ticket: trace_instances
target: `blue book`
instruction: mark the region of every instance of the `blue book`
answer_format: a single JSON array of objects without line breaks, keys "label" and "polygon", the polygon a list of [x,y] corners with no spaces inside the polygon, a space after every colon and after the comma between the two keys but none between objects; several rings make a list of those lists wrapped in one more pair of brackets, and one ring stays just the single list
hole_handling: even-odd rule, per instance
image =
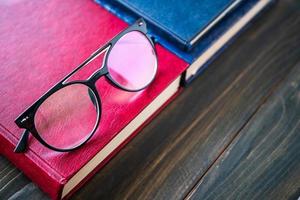
[{"label": "blue book", "polygon": [[168,40],[184,50],[188,50],[195,46],[198,40],[209,30],[212,25],[216,25],[223,18],[237,7],[243,0],[217,0],[219,1],[203,0],[198,1],[192,0],[138,0],[107,0],[101,1],[100,2],[106,3],[113,8],[117,7],[121,10],[120,15],[124,12],[131,15],[135,19],[142,16],[155,31],[157,33],[162,37]]},{"label": "blue book", "polygon": [[134,23],[138,18],[144,18],[147,22],[150,32],[157,41],[190,64],[190,66],[187,70],[185,78],[186,82],[190,82],[195,77],[203,71],[206,67],[230,42],[250,21],[273,1],[271,0],[218,0],[214,1],[206,0],[184,0],[186,1],[178,0],[95,0],[100,4],[107,9],[125,21],[130,24]]}]

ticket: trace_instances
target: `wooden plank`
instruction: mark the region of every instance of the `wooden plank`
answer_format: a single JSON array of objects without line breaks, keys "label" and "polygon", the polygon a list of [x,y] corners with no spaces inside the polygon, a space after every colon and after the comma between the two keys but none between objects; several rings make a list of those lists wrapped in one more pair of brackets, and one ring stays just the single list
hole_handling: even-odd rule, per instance
[{"label": "wooden plank", "polygon": [[300,62],[296,69],[292,71],[288,79],[278,92],[263,105],[234,141],[197,185],[189,196],[192,199],[272,199],[295,199],[300,197]]},{"label": "wooden plank", "polygon": [[[12,199],[17,198],[19,195],[23,195],[21,196],[26,197],[29,199],[37,199],[37,197],[44,197],[44,199],[48,199],[39,189],[24,176],[22,172],[21,172],[17,169],[7,160],[3,157],[0,157],[0,199],[7,199],[11,198]],[[31,197],[36,197],[34,198],[29,198]]]},{"label": "wooden plank", "polygon": [[10,165],[8,160],[1,156],[0,157],[0,180],[7,172],[8,169],[9,171],[9,165]]},{"label": "wooden plank", "polygon": [[102,170],[84,187],[73,197],[77,199],[84,199],[93,194],[94,198],[109,199],[179,199],[184,198],[197,182],[253,115],[259,107],[288,73],[299,59],[300,51],[298,47],[300,43],[300,14],[295,7],[296,1],[280,1],[275,9],[258,22],[220,57],[204,74],[149,125]]}]

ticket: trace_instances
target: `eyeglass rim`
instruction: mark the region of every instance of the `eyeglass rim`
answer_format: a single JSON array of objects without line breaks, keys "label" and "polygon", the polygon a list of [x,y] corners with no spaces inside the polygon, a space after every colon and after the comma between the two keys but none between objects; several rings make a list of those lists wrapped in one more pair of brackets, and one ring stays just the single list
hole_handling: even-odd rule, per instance
[{"label": "eyeglass rim", "polygon": [[43,138],[41,133],[37,131],[35,120],[35,117],[38,110],[48,98],[45,99],[40,105],[35,108],[34,112],[34,116],[32,120],[32,126],[29,130],[37,140],[50,149],[53,150],[61,152],[66,152],[78,149],[79,148],[87,142],[89,141],[96,131],[99,125],[101,120],[102,108],[101,100],[96,88],[95,87],[91,87],[88,85],[83,81],[73,81],[62,85],[64,86],[51,93],[49,97],[50,97],[54,94],[62,89],[63,89],[70,86],[80,84],[85,86],[92,91],[95,98],[97,116],[96,121],[93,128],[87,136],[85,140],[78,144],[77,144],[70,148],[60,148],[47,142],[48,141],[44,138]]},{"label": "eyeglass rim", "polygon": [[[148,35],[144,33],[139,30],[130,30],[117,39],[107,51],[105,55],[103,66],[107,71],[108,72],[105,76],[109,81],[121,89],[130,92],[137,92],[142,90],[148,87],[154,80],[157,73],[158,68],[158,64],[156,48],[155,48],[153,40],[146,36]],[[155,55],[154,54],[155,60],[155,64],[154,68],[155,70],[151,78],[148,83],[144,85],[144,86],[137,89],[130,89],[125,87],[117,82],[111,75],[109,71],[107,63],[108,61],[109,55],[115,45],[122,37],[131,32],[139,32],[143,34],[143,35],[147,40],[150,44]]]}]

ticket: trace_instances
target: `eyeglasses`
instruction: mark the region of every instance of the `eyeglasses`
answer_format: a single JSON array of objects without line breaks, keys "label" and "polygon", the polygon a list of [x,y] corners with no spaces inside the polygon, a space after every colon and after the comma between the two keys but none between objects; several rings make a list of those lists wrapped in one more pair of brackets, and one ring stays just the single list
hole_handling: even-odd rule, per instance
[{"label": "eyeglasses", "polygon": [[[25,129],[14,151],[18,153],[26,151],[28,137],[30,133],[42,144],[52,150],[63,152],[69,151],[77,149],[87,142],[94,134],[99,124],[101,113],[101,102],[95,84],[100,77],[104,76],[114,85],[121,89],[132,92],[140,91],[148,86],[153,80],[157,71],[157,58],[154,43],[147,34],[146,23],[142,20],[138,20],[137,22],[120,33],[102,47],[98,49],[80,65],[54,86],[21,114],[15,121],[19,128]],[[97,70],[86,80],[66,82],[70,77],[104,52],[105,52],[103,63],[101,67]]]}]

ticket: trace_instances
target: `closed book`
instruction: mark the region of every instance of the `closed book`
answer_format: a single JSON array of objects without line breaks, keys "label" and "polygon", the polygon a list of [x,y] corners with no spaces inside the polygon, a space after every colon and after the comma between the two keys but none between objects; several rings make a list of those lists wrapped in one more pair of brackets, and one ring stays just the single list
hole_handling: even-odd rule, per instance
[{"label": "closed book", "polygon": [[185,77],[186,83],[190,82],[196,76],[225,48],[240,31],[250,23],[252,19],[256,16],[273,1],[271,0],[228,0],[206,1],[189,0],[185,1],[169,0],[155,0],[151,1],[135,0],[115,0],[111,1],[107,0],[95,0],[101,5],[121,18],[129,24],[133,23],[137,18],[142,17],[146,19],[150,24],[151,33],[156,36],[160,43],[183,59],[191,65],[188,69]]},{"label": "closed book", "polygon": [[123,17],[128,17],[129,20],[142,16],[148,23],[151,29],[153,29],[157,35],[175,44],[175,46],[185,50],[191,49],[204,34],[213,23],[215,25],[219,22],[239,5],[244,0],[220,0],[216,1],[204,0],[200,1],[190,0],[181,1],[175,0],[115,0],[111,1],[107,0],[96,0],[109,8],[118,9],[116,13]]},{"label": "closed book", "polygon": [[[128,92],[115,87],[105,78],[100,78],[97,82],[96,86],[102,102],[102,112],[100,124],[92,138],[79,149],[64,153],[51,150],[45,147],[34,138],[30,136],[27,152],[18,154],[13,152],[23,130],[17,127],[14,121],[23,111],[97,49],[127,27],[128,25],[93,2],[88,0],[50,1],[45,0],[35,1],[5,1],[0,4],[0,16],[1,20],[0,33],[0,58],[1,62],[0,91],[0,152],[20,169],[53,199],[67,198],[86,181],[128,142],[135,136],[144,125],[178,93],[181,75],[187,66],[185,62],[161,46],[156,44],[158,63],[158,70],[154,81],[145,89],[139,92]],[[95,70],[101,67],[101,57],[100,60],[96,59],[83,68],[75,78],[79,79],[90,76]],[[64,138],[56,138],[60,140]]]}]

